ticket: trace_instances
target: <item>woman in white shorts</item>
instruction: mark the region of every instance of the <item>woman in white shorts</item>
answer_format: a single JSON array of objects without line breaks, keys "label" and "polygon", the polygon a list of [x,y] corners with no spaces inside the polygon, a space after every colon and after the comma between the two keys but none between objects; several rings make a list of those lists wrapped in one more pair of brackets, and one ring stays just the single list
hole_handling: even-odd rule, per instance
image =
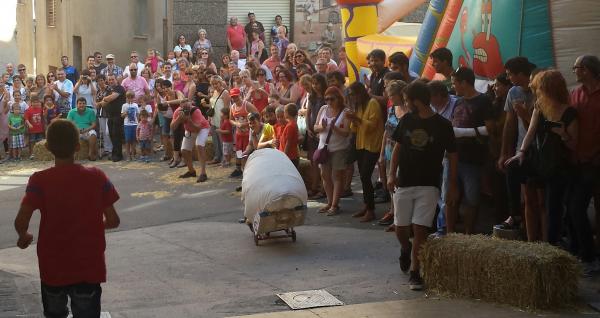
[{"label": "woman in white shorts", "polygon": [[184,136],[181,147],[183,159],[188,169],[187,172],[178,177],[185,178],[196,177],[196,171],[193,166],[192,152],[194,145],[196,145],[199,164],[200,164],[197,182],[203,182],[207,181],[206,168],[206,156],[205,147],[210,129],[210,125],[208,121],[197,107],[192,107],[188,102],[176,110],[173,116],[173,126],[183,124],[185,129]]}]

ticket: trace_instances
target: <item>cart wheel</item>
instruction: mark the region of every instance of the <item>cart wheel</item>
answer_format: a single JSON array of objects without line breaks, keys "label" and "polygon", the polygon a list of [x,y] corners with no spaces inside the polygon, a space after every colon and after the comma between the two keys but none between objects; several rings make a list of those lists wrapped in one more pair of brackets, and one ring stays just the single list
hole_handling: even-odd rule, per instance
[{"label": "cart wheel", "polygon": [[254,241],[256,246],[259,246],[259,239],[258,235],[254,235]]},{"label": "cart wheel", "polygon": [[296,242],[296,233],[293,229],[291,233],[292,241],[295,242]]}]

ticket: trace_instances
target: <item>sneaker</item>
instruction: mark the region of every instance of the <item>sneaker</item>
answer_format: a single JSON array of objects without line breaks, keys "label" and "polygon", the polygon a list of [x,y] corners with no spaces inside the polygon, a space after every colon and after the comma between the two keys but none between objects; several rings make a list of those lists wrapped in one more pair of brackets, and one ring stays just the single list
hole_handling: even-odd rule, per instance
[{"label": "sneaker", "polygon": [[409,283],[409,287],[410,289],[415,291],[419,291],[423,289],[423,280],[420,275],[421,274],[417,271],[410,271]]},{"label": "sneaker", "polygon": [[385,203],[389,202],[390,200],[390,196],[389,192],[383,192],[382,190],[382,193],[374,198],[374,203],[378,204]]},{"label": "sneaker", "polygon": [[399,258],[400,268],[402,272],[406,273],[409,271],[411,263],[412,243],[409,242],[408,252],[401,249]]},{"label": "sneaker", "polygon": [[386,226],[392,224],[394,221],[394,216],[393,212],[388,212],[384,214],[384,215],[378,222],[379,225]]},{"label": "sneaker", "polygon": [[243,172],[239,169],[237,169],[233,171],[230,175],[231,178],[237,178],[242,176],[243,174]]},{"label": "sneaker", "polygon": [[435,240],[436,239],[440,239],[444,237],[445,237],[446,234],[445,231],[436,231],[436,232],[429,235],[428,238],[429,239]]}]

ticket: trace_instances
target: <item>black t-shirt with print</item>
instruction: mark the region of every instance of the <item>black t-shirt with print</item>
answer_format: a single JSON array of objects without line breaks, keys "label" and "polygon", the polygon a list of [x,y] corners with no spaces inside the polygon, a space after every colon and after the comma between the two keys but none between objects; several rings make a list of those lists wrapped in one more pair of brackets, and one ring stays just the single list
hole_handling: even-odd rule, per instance
[{"label": "black t-shirt with print", "polygon": [[421,118],[416,114],[412,113],[408,113],[401,118],[397,127],[392,137],[393,140],[400,144],[398,179],[397,186],[402,187],[429,186],[440,187],[441,183],[442,169],[442,162],[445,152],[452,153],[456,151],[455,137],[451,123],[437,113],[428,118]]},{"label": "black t-shirt with print", "polygon": [[117,85],[112,87],[112,92],[115,93],[119,94],[119,96],[108,104],[106,108],[106,113],[108,117],[120,117],[121,113],[122,105],[125,104],[126,100],[125,94],[126,92],[123,86],[119,85]]},{"label": "black t-shirt with print", "polygon": [[[452,123],[453,127],[462,128],[472,128],[485,126],[485,120],[491,120],[493,108],[491,99],[483,93],[471,98],[460,98],[457,102],[452,117]],[[483,165],[485,163],[489,150],[487,143],[487,139],[484,135],[475,137],[457,138],[456,142],[459,159],[460,162],[479,165]]]}]

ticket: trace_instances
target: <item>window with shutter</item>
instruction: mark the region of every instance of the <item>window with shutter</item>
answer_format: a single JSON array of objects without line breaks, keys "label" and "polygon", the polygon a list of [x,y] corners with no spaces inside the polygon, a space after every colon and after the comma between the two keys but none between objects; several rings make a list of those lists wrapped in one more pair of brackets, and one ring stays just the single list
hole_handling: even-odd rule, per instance
[{"label": "window with shutter", "polygon": [[46,0],[46,23],[48,27],[55,27],[56,25],[56,0]]}]

